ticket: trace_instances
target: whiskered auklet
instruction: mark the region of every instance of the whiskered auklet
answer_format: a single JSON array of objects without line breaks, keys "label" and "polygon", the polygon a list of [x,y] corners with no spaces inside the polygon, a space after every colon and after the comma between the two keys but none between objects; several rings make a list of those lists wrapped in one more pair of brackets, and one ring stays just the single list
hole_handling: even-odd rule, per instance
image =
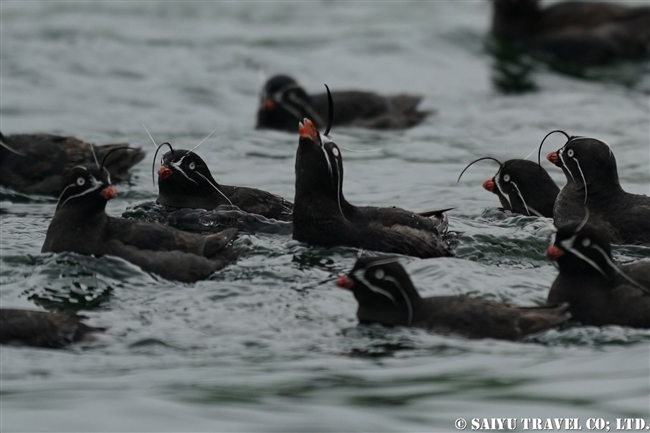
[{"label": "whiskered auklet", "polygon": [[343,180],[343,169],[342,156],[338,146],[325,135],[321,135],[309,119],[304,119],[299,128],[299,142],[296,158],[296,190],[293,219],[294,229],[292,238],[306,243],[328,247],[345,246],[402,254],[426,258],[453,255],[447,240],[448,221],[442,210],[427,213],[427,217],[395,207],[382,208],[378,207],[358,207],[351,204],[346,200],[342,192]]},{"label": "whiskered auklet", "polygon": [[[376,129],[400,129],[415,126],[424,120],[432,112],[419,110],[417,107],[423,97],[403,94],[387,96],[382,96],[372,92],[360,91],[340,91],[332,93],[338,107],[333,119],[334,126],[351,126]],[[260,105],[257,114],[257,129],[272,129],[295,132],[298,124],[303,118],[310,118],[318,129],[325,128],[327,120],[328,102],[326,93],[310,95],[291,77],[286,75],[276,75],[266,82],[262,91]]]},{"label": "whiskered auklet", "polygon": [[376,323],[393,326],[405,326],[421,328],[444,334],[454,334],[470,338],[493,338],[515,340],[559,326],[570,318],[566,305],[554,307],[521,307],[462,296],[441,296],[422,298],[412,283],[407,273],[394,257],[363,257],[358,259],[355,265],[348,275],[340,277],[337,281],[338,286],[352,291],[359,304],[357,316],[361,322]]},{"label": "whiskered auklet", "polygon": [[504,210],[525,215],[533,215],[540,214],[545,217],[553,217],[553,206],[559,192],[559,188],[544,169],[534,162],[522,159],[514,159],[508,160],[503,163],[493,157],[483,157],[472,162],[460,173],[459,180],[467,168],[476,162],[488,159],[497,162],[500,167],[495,176],[483,183],[483,188],[496,195],[499,199]]},{"label": "whiskered auklet", "polygon": [[546,7],[541,7],[539,0],[493,0],[493,13],[491,33],[495,36],[517,44],[523,48],[550,60],[572,65],[601,65],[620,59],[636,59],[647,58],[650,51],[650,5],[630,5],[623,2],[589,2],[567,1],[554,3]]},{"label": "whiskered auklet", "polygon": [[172,149],[170,144],[170,151],[164,154],[158,172],[158,180],[159,192],[157,203],[164,206],[179,208],[187,208],[211,210],[221,205],[234,205],[246,212],[281,221],[290,221],[293,207],[292,203],[279,196],[254,188],[224,185],[216,182],[204,160],[195,153],[191,151],[179,149]]},{"label": "whiskered auklet", "polygon": [[640,328],[650,328],[650,262],[643,261],[618,267],[611,259],[611,248],[606,233],[583,220],[563,225],[558,231],[554,243],[547,251],[549,258],[558,263],[559,274],[551,286],[547,301],[550,306],[569,302],[569,309],[574,319],[585,325],[619,325]]},{"label": "whiskered auklet", "polygon": [[567,183],[561,190],[555,202],[553,214],[555,225],[559,227],[574,221],[581,221],[585,213],[584,206],[588,208],[590,215],[590,223],[605,231],[613,244],[627,244],[650,245],[650,197],[625,192],[620,185],[615,157],[609,145],[600,140],[586,137],[568,137],[566,144],[560,149],[547,155],[547,159],[562,169],[567,179]]},{"label": "whiskered auklet", "polygon": [[241,251],[227,246],[237,233],[237,229],[228,229],[222,232],[207,236],[188,233],[157,223],[136,221],[111,217],[105,212],[106,203],[116,195],[105,167],[87,165],[74,167],[68,175],[53,218],[48,228],[42,252],[73,252],[97,256],[108,255],[118,256],[139,266],[144,270],[174,280],[190,282],[205,278],[237,258]]},{"label": "whiskered auklet", "polygon": [[61,192],[63,181],[68,171],[75,166],[96,162],[95,157],[101,161],[110,151],[110,155],[106,158],[105,165],[114,181],[127,181],[131,175],[130,169],[145,158],[145,152],[138,148],[132,148],[128,151],[114,151],[129,146],[125,143],[119,144],[93,145],[72,137],[61,136],[48,134],[19,134],[6,136],[0,135],[0,184],[25,194],[51,195],[56,196]]}]

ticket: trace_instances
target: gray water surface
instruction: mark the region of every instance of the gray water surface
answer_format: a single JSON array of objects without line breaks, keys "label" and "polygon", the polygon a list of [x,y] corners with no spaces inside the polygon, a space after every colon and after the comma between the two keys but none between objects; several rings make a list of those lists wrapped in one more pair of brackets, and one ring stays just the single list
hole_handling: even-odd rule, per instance
[{"label": "gray water surface", "polygon": [[[597,72],[599,80],[579,80],[539,67],[531,77],[539,91],[505,96],[494,88],[495,60],[484,51],[490,2],[371,3],[313,2],[5,2],[1,3],[1,128],[3,133],[46,132],[73,135],[95,143],[126,141],[154,152],[143,123],[157,140],[188,149],[216,130],[198,150],[220,183],[258,187],[293,199],[297,134],[254,130],[254,117],[264,74],[291,73],[310,91],[357,89],[423,94],[423,108],[439,110],[421,126],[404,131],[333,130],[332,137],[339,145],[356,149],[380,149],[366,154],[344,151],[346,196],[352,204],[395,205],[416,211],[450,207],[450,227],[461,233],[456,258],[401,259],[423,296],[461,294],[526,305],[542,304],[558,270],[544,257],[549,228],[539,219],[497,213],[497,198],[480,187],[497,169],[488,162],[471,167],[457,186],[455,181],[465,165],[477,157],[522,158],[534,151],[545,134],[555,128],[608,141],[617,157],[621,181],[627,192],[649,193],[650,139],[648,63]],[[43,308],[81,313],[90,325],[110,327],[101,340],[60,351],[5,347],[1,348],[1,427],[2,431],[451,431],[456,417],[565,417],[614,419],[624,417],[650,418],[650,331],[616,327],[578,327],[548,332],[517,343],[488,340],[473,341],[408,329],[357,325],[355,299],[332,282],[355,264],[356,250],[309,248],[286,235],[242,234],[237,242],[250,246],[241,260],[208,280],[192,284],[175,283],[145,273],[121,259],[39,254],[56,200],[24,197],[3,190],[0,282],[2,307]],[[109,203],[108,213],[118,216],[129,206],[156,199],[149,160],[137,167],[131,185],[117,184],[118,198]],[[623,263],[650,258],[650,247],[617,247],[614,256]],[[564,141],[558,136],[549,138],[542,155],[559,148]],[[565,184],[561,171],[542,161],[559,185]]]}]

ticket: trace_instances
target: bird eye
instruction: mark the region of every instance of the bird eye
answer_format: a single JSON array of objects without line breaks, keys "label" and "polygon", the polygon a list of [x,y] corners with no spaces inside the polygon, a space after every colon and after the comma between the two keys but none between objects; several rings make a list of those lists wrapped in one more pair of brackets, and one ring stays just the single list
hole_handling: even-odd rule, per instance
[{"label": "bird eye", "polygon": [[585,247],[589,247],[591,243],[591,242],[589,238],[584,238],[582,241],[582,245]]},{"label": "bird eye", "polygon": [[190,162],[188,166],[190,168],[188,169],[194,170],[195,168],[195,164],[194,162]]},{"label": "bird eye", "polygon": [[573,157],[574,153],[573,149],[569,149],[567,153],[568,157]]},{"label": "bird eye", "polygon": [[508,182],[510,181],[510,177],[509,174],[505,174],[503,177],[504,182]]},{"label": "bird eye", "polygon": [[85,179],[82,177],[78,177],[80,178],[77,178],[76,182],[78,186],[83,186],[85,183]]},{"label": "bird eye", "polygon": [[337,157],[339,156],[339,150],[337,148],[333,148],[332,151],[332,152],[336,158]]},{"label": "bird eye", "polygon": [[380,280],[384,278],[385,274],[383,270],[381,269],[377,269],[379,270],[376,270],[374,275],[376,279]]}]

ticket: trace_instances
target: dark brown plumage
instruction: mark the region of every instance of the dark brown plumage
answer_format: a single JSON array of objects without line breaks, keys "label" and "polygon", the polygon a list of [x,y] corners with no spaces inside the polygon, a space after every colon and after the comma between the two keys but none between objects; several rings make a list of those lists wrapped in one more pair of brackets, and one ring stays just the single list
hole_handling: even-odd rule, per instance
[{"label": "dark brown plumage", "polygon": [[319,133],[309,119],[305,119],[301,125],[299,143],[296,158],[296,190],[293,219],[293,238],[301,242],[328,247],[345,246],[422,257],[436,257],[453,255],[447,240],[448,221],[443,211],[426,212],[427,217],[395,207],[358,207],[351,204],[346,200],[342,192],[343,176],[342,156],[337,145]]},{"label": "dark brown plumage", "polygon": [[205,278],[235,260],[242,251],[227,246],[237,234],[237,229],[228,229],[216,234],[205,236],[184,232],[158,223],[140,222],[111,217],[104,212],[107,200],[113,198],[115,193],[109,181],[106,171],[93,166],[75,167],[70,173],[53,218],[48,228],[42,252],[62,252],[66,251],[98,256],[109,255],[120,257],[139,266],[145,271],[155,273],[169,279],[190,282]]},{"label": "dark brown plumage", "polygon": [[393,326],[408,326],[427,329],[438,333],[459,335],[469,338],[491,338],[515,340],[559,326],[570,318],[566,305],[551,307],[521,307],[461,296],[442,296],[422,298],[413,285],[407,273],[394,257],[364,257],[359,259],[350,273],[336,281],[339,286],[352,291],[359,304],[357,316],[361,322],[377,323]]},{"label": "dark brown plumage", "polygon": [[538,213],[546,217],[552,217],[554,203],[559,192],[559,188],[551,178],[545,169],[533,162],[521,159],[514,159],[508,160],[503,163],[491,157],[484,157],[476,160],[469,164],[461,174],[476,162],[487,159],[497,162],[501,166],[495,176],[483,183],[483,188],[497,196],[504,210],[525,215],[534,215]]},{"label": "dark brown plumage", "polygon": [[554,3],[542,9],[539,0],[493,0],[493,17],[491,31],[493,35],[516,43],[528,50],[553,60],[568,64],[595,65],[603,64],[619,59],[636,59],[648,57],[650,40],[650,7],[646,5],[640,6],[632,6],[615,2],[585,2],[569,1]]},{"label": "dark brown plumage", "polygon": [[483,187],[497,195],[504,209],[525,215],[535,215],[535,211],[545,217],[552,217],[554,204],[560,189],[551,178],[547,171],[534,162],[520,159],[514,159],[504,162],[500,170],[491,180],[493,186],[490,190],[490,182],[484,182]]},{"label": "dark brown plumage", "polygon": [[293,204],[281,197],[259,189],[225,185],[216,182],[205,162],[195,152],[179,149],[174,149],[164,155],[158,174],[159,193],[157,203],[168,207],[212,210],[221,205],[234,205],[246,212],[256,214],[281,221],[287,221],[291,220]]},{"label": "dark brown plumage", "polygon": [[[90,144],[73,137],[69,137],[46,134],[21,134],[4,136],[0,133],[0,184],[25,194],[58,195],[62,189],[62,184],[67,172],[76,166],[95,162]],[[115,151],[108,156],[105,165],[109,172],[112,180],[117,182],[128,180],[131,175],[130,169],[145,157],[145,152],[139,149],[132,148],[128,151]],[[100,163],[106,154],[113,149],[128,147],[126,143],[92,146]]]},{"label": "dark brown plumage", "polygon": [[640,328],[650,328],[650,262],[644,261],[618,267],[611,259],[610,244],[605,233],[593,225],[574,222],[560,228],[558,232],[553,246],[549,247],[548,254],[551,259],[557,261],[560,271],[550,290],[547,301],[550,306],[568,302],[570,311],[574,319],[585,325],[619,325]]},{"label": "dark brown plumage", "polygon": [[15,309],[0,309],[0,344],[19,346],[29,346],[47,348],[60,348],[75,342],[84,341],[90,339],[93,333],[105,331],[104,329],[91,327],[80,322],[79,318],[58,313]]},{"label": "dark brown plumage", "polygon": [[[375,129],[400,129],[415,126],[424,120],[431,112],[417,109],[422,97],[402,94],[387,96],[382,96],[372,92],[356,91],[337,91],[332,94],[337,107],[333,120],[333,126],[352,126]],[[282,130],[290,132],[297,131],[299,122],[305,117],[310,118],[319,129],[325,128],[328,117],[328,101],[326,93],[310,95],[291,77],[284,75],[276,75],[268,80],[263,89],[257,116],[257,128]]]},{"label": "dark brown plumage", "polygon": [[623,190],[619,181],[615,156],[610,147],[600,140],[584,137],[571,137],[562,148],[548,155],[547,159],[563,170],[568,181],[561,190],[554,205],[553,217],[556,226],[560,227],[574,221],[582,221],[586,205],[590,214],[590,222],[606,233],[612,243],[623,244],[650,245],[650,196],[632,194]]}]

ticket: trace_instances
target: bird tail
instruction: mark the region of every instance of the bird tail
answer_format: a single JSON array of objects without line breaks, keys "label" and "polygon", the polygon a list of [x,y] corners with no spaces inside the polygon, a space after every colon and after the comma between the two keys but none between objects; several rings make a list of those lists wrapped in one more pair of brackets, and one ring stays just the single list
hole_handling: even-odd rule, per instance
[{"label": "bird tail", "polygon": [[554,306],[530,307],[524,307],[525,312],[522,315],[519,321],[519,326],[523,335],[532,334],[556,327],[568,321],[571,317],[568,303],[564,303]]}]

